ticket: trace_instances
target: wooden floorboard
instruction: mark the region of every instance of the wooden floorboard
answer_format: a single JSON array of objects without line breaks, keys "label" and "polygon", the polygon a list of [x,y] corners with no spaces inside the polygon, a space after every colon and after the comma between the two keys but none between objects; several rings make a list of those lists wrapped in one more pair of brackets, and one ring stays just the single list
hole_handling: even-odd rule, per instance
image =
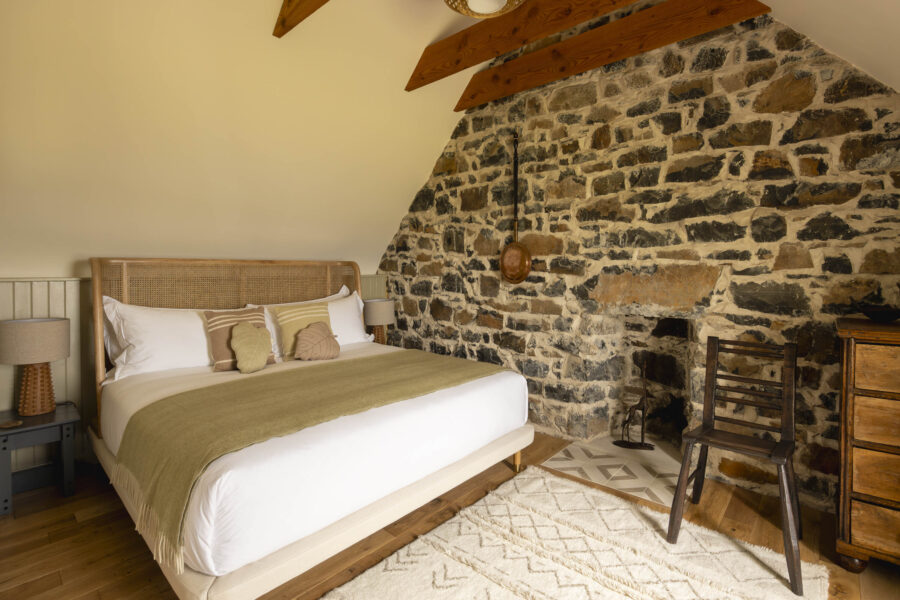
[{"label": "wooden floorboard", "polygon": [[[21,600],[136,598],[172,599],[176,598],[111,487],[97,468],[78,474],[75,496],[63,499],[53,487],[14,496],[14,516],[0,517],[0,599]],[[344,583],[443,522],[514,476],[510,463],[496,465],[264,596],[268,600],[311,600]],[[700,504],[686,503],[685,518],[700,525],[781,552],[782,546],[778,500],[715,481],[707,481]],[[802,560],[824,563],[832,574],[828,600],[875,600],[898,572],[894,565],[879,565],[879,584],[861,585],[860,575],[849,573],[834,563],[834,515],[803,507],[804,540],[800,543]],[[569,442],[537,433],[534,443],[523,452],[523,462],[528,465],[540,464]],[[861,588],[874,590],[868,597],[861,595]]]}]

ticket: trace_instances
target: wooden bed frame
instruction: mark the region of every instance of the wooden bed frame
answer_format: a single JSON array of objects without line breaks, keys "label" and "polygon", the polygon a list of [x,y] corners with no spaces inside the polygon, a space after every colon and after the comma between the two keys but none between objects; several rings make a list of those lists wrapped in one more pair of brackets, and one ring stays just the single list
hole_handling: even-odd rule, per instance
[{"label": "wooden bed frame", "polygon": [[[321,298],[337,292],[343,284],[353,291],[360,291],[360,273],[356,263],[348,261],[288,261],[187,259],[92,258],[93,323],[98,421],[89,432],[94,452],[107,474],[111,474],[116,460],[100,436],[101,394],[107,371],[107,359],[104,347],[102,297],[108,296],[130,304],[164,308],[225,309],[240,308],[249,303],[268,304]],[[255,598],[277,587],[508,457],[512,455],[516,471],[521,465],[521,450],[533,441],[533,428],[526,424],[462,459],[340,520],[263,558],[222,576],[209,576],[186,567],[181,575],[163,564],[160,568],[181,600],[239,600]],[[128,512],[135,519],[136,513],[127,496],[117,489]]]}]

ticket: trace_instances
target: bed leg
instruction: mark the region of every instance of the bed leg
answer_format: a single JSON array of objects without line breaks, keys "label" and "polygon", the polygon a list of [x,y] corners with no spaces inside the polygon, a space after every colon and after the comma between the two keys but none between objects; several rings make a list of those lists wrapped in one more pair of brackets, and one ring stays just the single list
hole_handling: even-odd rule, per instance
[{"label": "bed leg", "polygon": [[521,461],[522,455],[521,450],[513,455],[513,465],[515,473],[519,473],[522,469]]}]

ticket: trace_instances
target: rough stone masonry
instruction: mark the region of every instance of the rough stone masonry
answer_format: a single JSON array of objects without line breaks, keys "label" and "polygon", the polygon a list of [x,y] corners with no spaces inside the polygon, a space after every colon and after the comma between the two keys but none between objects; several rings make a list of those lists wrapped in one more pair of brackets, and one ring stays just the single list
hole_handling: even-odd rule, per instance
[{"label": "rough stone masonry", "polygon": [[[839,349],[834,320],[857,312],[861,303],[900,305],[900,95],[770,17],[761,17],[471,110],[462,118],[387,249],[380,266],[398,303],[398,327],[391,332],[390,343],[506,365],[528,377],[531,421],[551,432],[582,439],[617,430],[641,361],[651,359],[655,392],[688,398],[679,415],[693,427],[700,418],[706,337],[799,343],[796,464],[804,501],[833,509],[838,465]],[[534,271],[522,285],[503,283],[497,263],[502,246],[512,239],[511,132],[521,131],[520,239],[534,255]],[[773,471],[737,455],[711,453],[710,475],[768,493],[777,493]],[[740,417],[764,423],[770,417],[746,406]],[[754,373],[750,365],[737,365],[738,372]]]}]

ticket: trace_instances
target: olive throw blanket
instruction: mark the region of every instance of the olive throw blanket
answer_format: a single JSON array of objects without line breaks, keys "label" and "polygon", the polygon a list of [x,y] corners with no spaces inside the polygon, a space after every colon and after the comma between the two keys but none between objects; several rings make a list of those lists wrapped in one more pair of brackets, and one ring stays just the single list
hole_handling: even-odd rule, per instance
[{"label": "olive throw blanket", "polygon": [[128,495],[138,509],[136,527],[148,542],[156,560],[183,572],[183,551],[182,528],[184,516],[193,486],[210,463],[219,457],[274,437],[284,436],[333,419],[424,395],[491,375],[504,370],[498,366],[411,350],[403,350],[379,355],[311,365],[295,369],[274,371],[180,393],[153,403],[137,411],[128,422],[118,454],[113,481],[122,493]]}]

